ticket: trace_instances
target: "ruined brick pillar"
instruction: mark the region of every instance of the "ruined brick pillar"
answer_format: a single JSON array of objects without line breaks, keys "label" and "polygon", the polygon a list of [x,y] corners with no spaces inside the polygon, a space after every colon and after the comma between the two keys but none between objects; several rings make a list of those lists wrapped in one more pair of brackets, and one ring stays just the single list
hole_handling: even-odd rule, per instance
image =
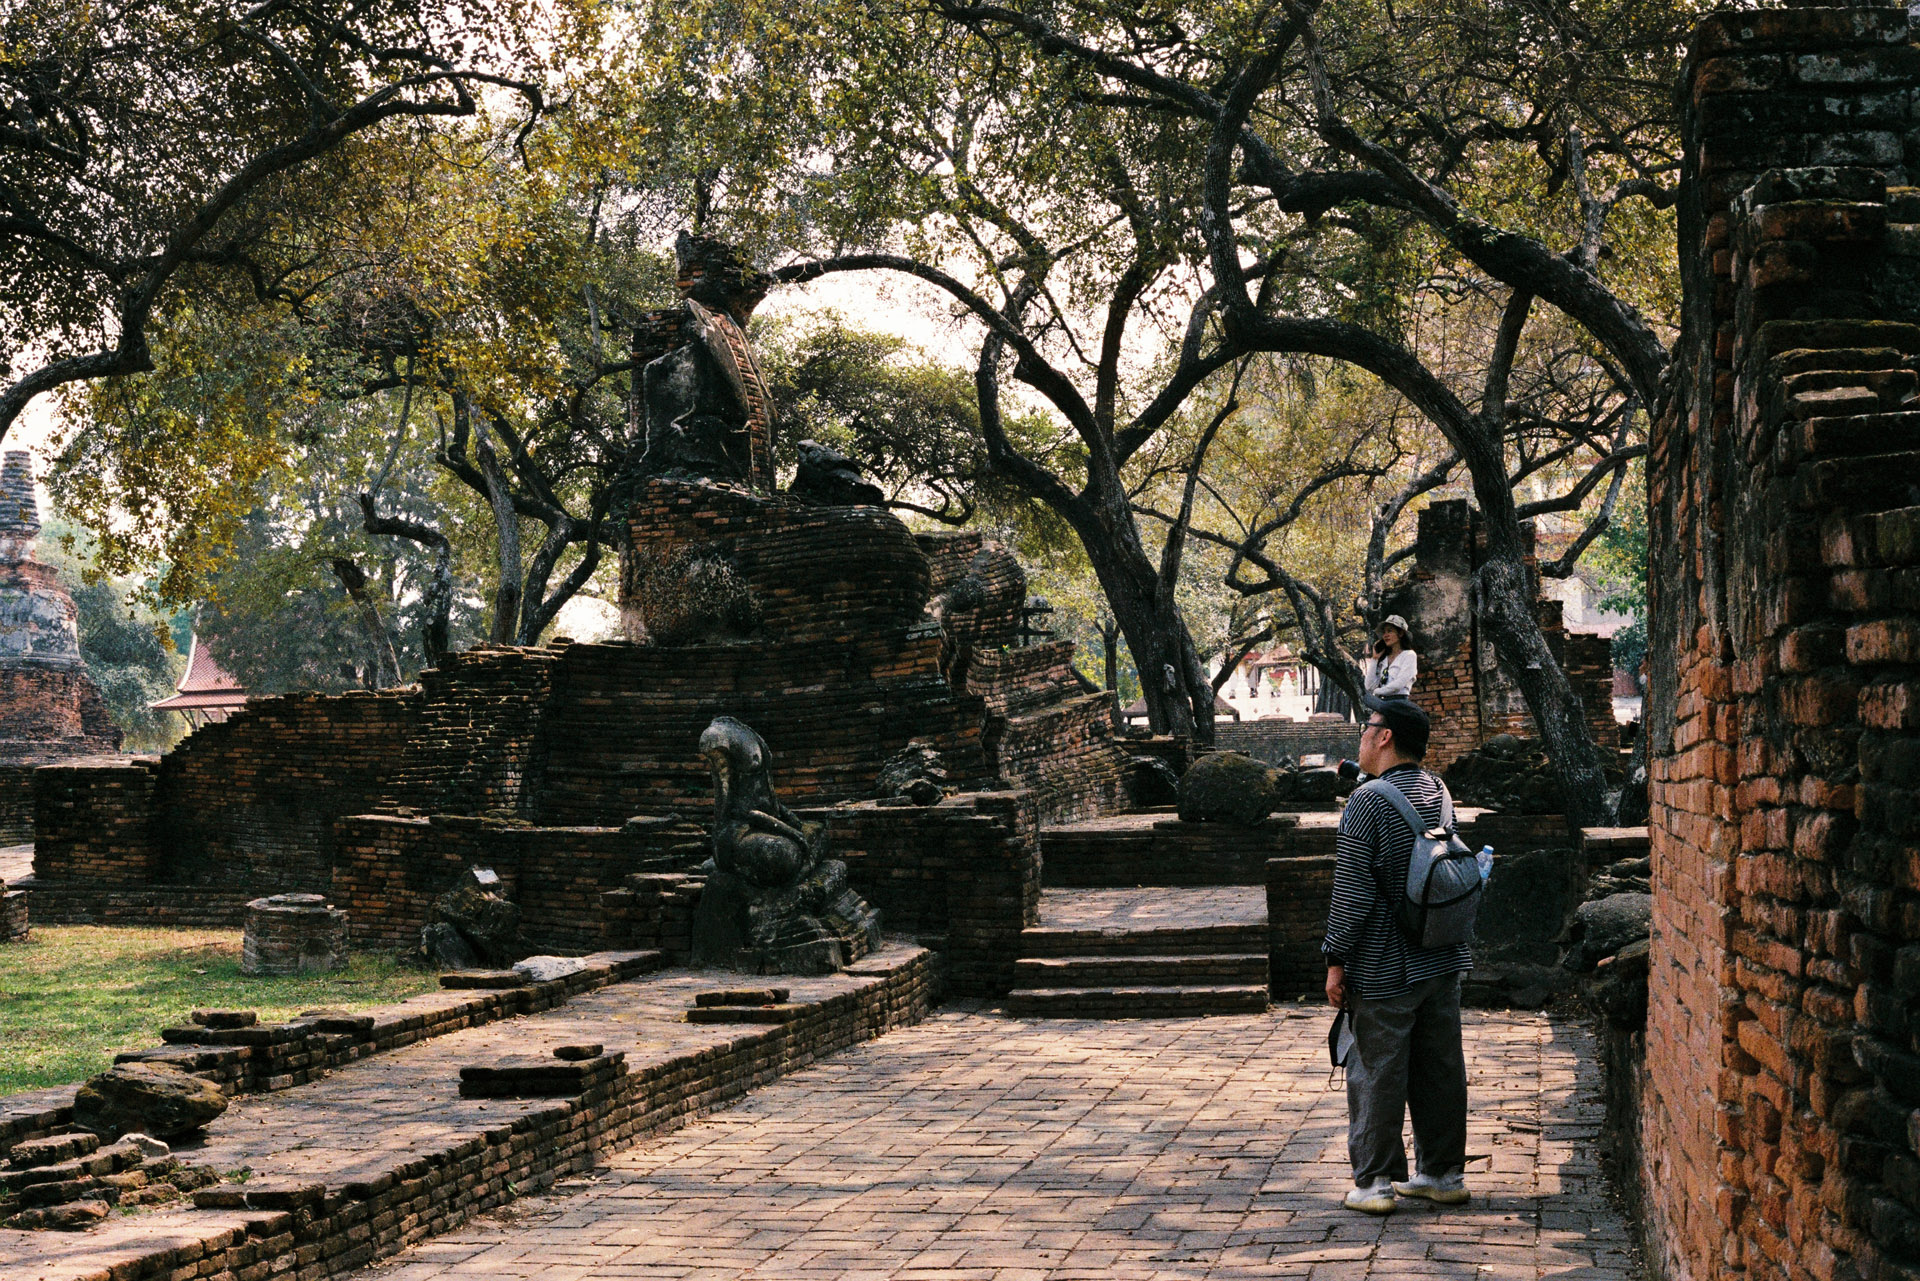
[{"label": "ruined brick pillar", "polygon": [[28,453],[10,450],[0,457],[0,844],[33,839],[31,771],[42,764],[119,750],[123,735],[112,722],[100,690],[90,676],[79,647],[74,603],[53,568],[34,559],[35,543],[41,529]]},{"label": "ruined brick pillar", "polygon": [[1652,531],[1649,731],[1654,909],[1642,1142],[1652,1263],[1670,1278],[1920,1279],[1920,741],[1920,403],[1915,397],[1920,335],[1920,192],[1909,187],[1919,69],[1904,8],[1754,10],[1711,16],[1696,31],[1683,79],[1686,155],[1679,214],[1685,304],[1675,399],[1655,423],[1649,466]]}]

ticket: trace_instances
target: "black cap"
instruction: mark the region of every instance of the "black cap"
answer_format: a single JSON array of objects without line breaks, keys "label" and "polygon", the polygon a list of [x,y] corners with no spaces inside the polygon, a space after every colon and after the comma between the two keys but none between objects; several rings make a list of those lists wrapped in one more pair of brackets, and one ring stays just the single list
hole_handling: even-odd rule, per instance
[{"label": "black cap", "polygon": [[1429,714],[1410,699],[1402,696],[1376,697],[1364,696],[1362,701],[1368,712],[1378,714],[1386,727],[1394,731],[1396,739],[1413,738],[1424,744],[1430,731]]}]

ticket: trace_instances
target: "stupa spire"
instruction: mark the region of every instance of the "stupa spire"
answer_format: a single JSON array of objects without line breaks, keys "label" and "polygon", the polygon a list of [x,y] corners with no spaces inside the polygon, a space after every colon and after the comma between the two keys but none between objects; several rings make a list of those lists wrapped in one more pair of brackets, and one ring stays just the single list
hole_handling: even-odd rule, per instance
[{"label": "stupa spire", "polygon": [[7,451],[0,461],[0,561],[18,563],[30,557],[34,542],[42,528],[37,509],[30,456],[26,451]]}]

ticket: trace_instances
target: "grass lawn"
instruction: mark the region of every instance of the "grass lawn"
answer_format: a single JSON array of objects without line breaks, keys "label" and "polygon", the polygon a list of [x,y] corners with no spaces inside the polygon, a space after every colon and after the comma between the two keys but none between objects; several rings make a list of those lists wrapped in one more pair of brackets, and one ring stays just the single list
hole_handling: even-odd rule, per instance
[{"label": "grass lawn", "polygon": [[28,942],[0,946],[0,1094],[77,1082],[110,1066],[114,1053],[158,1045],[160,1028],[185,1024],[194,1008],[242,1008],[258,1010],[262,1022],[280,1020],[317,1007],[352,1009],[392,1002],[438,986],[437,974],[399,967],[389,955],[355,953],[346,972],[298,977],[251,977],[240,972],[242,934],[237,930],[77,926],[35,926]]}]

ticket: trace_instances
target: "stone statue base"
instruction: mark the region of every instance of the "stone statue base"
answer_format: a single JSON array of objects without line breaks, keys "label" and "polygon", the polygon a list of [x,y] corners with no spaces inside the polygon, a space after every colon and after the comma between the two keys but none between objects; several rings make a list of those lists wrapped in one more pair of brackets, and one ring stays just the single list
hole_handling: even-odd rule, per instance
[{"label": "stone statue base", "polygon": [[822,859],[793,885],[764,888],[726,871],[711,870],[692,922],[692,964],[754,974],[832,974],[880,945],[880,915],[846,884],[846,865],[838,859]]}]

